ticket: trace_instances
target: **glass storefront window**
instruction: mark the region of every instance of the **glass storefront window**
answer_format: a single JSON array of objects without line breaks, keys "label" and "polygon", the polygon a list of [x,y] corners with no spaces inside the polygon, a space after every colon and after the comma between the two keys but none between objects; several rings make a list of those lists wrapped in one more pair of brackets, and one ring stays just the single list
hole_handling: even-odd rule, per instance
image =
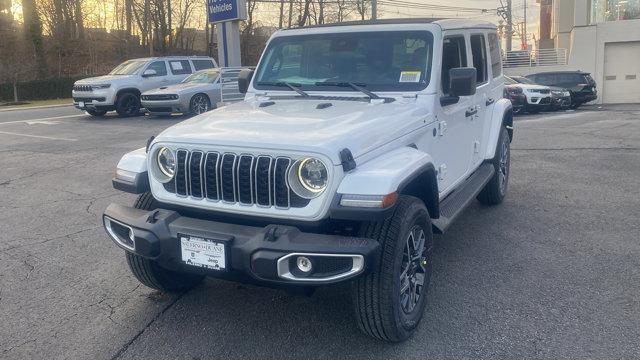
[{"label": "glass storefront window", "polygon": [[640,19],[640,0],[591,0],[591,23],[596,23],[610,21],[616,21],[636,19]]}]

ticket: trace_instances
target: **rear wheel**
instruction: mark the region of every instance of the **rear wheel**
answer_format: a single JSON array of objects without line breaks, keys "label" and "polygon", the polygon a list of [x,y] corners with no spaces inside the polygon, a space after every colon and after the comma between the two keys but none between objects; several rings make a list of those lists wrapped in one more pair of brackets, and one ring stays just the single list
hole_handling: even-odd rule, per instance
[{"label": "rear wheel", "polygon": [[192,97],[190,104],[190,112],[197,115],[204,113],[211,110],[211,105],[210,100],[208,96],[204,94],[197,94]]},{"label": "rear wheel", "polygon": [[135,116],[139,115],[140,111],[140,99],[136,94],[132,93],[124,93],[119,95],[116,103],[116,111],[120,117],[128,117]]},{"label": "rear wheel", "polygon": [[477,197],[480,202],[486,205],[496,205],[502,202],[506,196],[510,167],[510,138],[506,128],[502,127],[495,153],[492,163],[495,169],[495,173],[489,182],[485,186]]},{"label": "rear wheel", "polygon": [[377,268],[365,276],[354,280],[352,287],[352,294],[355,313],[359,328],[368,335],[378,339],[393,342],[399,342],[408,339],[415,331],[423,315],[426,304],[426,297],[430,282],[432,268],[433,236],[429,214],[423,202],[415,197],[407,196],[400,196],[392,217],[382,222],[365,223],[359,235],[379,241],[381,249],[377,263]]},{"label": "rear wheel", "polygon": [[[143,285],[164,292],[179,292],[187,290],[195,286],[203,280],[204,276],[178,272],[165,269],[160,266],[157,262],[129,252],[126,252],[127,263],[131,272]],[[150,210],[157,208],[157,203],[151,193],[147,192],[140,195],[135,202],[134,207],[139,209]]]}]

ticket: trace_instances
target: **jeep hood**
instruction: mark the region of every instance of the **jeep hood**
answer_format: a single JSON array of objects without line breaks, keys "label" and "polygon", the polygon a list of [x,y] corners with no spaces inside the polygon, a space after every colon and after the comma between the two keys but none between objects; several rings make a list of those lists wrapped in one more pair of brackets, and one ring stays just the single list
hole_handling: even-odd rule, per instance
[{"label": "jeep hood", "polygon": [[372,103],[360,101],[336,100],[310,100],[299,98],[285,100],[273,98],[269,101],[252,99],[233,104],[189,119],[167,129],[155,139],[159,142],[217,145],[259,150],[294,151],[305,153],[320,153],[328,157],[336,164],[340,164],[339,153],[343,148],[348,148],[356,159],[360,156],[387,143],[411,132],[424,125],[429,115],[427,105],[416,106],[417,99],[402,99],[389,103]]},{"label": "jeep hood", "polygon": [[128,77],[132,75],[102,75],[104,76],[93,77],[82,79],[75,82],[75,84],[82,85],[89,85],[107,83],[111,82],[115,80],[120,80]]}]

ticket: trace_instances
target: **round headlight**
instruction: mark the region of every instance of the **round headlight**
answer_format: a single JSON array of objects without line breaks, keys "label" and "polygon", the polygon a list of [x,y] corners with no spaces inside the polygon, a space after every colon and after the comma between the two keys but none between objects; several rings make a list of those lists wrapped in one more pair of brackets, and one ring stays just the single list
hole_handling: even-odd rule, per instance
[{"label": "round headlight", "polygon": [[296,162],[290,173],[289,181],[293,191],[298,195],[304,198],[310,199],[319,196],[326,188],[328,181],[328,171],[323,162],[315,158],[305,158]]},{"label": "round headlight", "polygon": [[174,176],[176,164],[175,157],[173,151],[166,147],[162,147],[157,154],[157,164],[160,171],[166,176],[170,178]]}]

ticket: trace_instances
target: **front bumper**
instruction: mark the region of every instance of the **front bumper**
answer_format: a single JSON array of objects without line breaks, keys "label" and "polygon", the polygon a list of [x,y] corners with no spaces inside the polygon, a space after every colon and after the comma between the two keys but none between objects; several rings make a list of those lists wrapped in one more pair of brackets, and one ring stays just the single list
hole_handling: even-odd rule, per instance
[{"label": "front bumper", "polygon": [[[169,270],[202,274],[239,281],[269,284],[314,285],[333,283],[347,280],[371,270],[375,265],[375,255],[379,248],[379,243],[371,239],[301,232],[297,227],[274,224],[263,227],[246,226],[185,217],[175,211],[160,209],[149,211],[112,204],[104,211],[103,220],[105,229],[114,242],[125,250],[156,261],[159,265]],[[188,265],[182,261],[180,237],[186,235],[214,240],[225,245],[226,261],[225,270],[212,270]],[[317,264],[311,274],[303,274],[295,269],[295,257],[303,254]]]},{"label": "front bumper", "polygon": [[114,100],[113,102],[114,95],[111,89],[104,89],[89,92],[83,91],[72,91],[72,97],[76,108],[83,110],[114,110]]},{"label": "front bumper", "polygon": [[152,114],[165,115],[175,113],[184,113],[189,112],[189,102],[181,98],[176,100],[142,100],[141,103],[148,113]]},{"label": "front bumper", "polygon": [[552,108],[557,109],[566,109],[570,107],[571,105],[571,101],[572,101],[570,96],[552,96],[552,101],[551,99],[552,104]]}]

